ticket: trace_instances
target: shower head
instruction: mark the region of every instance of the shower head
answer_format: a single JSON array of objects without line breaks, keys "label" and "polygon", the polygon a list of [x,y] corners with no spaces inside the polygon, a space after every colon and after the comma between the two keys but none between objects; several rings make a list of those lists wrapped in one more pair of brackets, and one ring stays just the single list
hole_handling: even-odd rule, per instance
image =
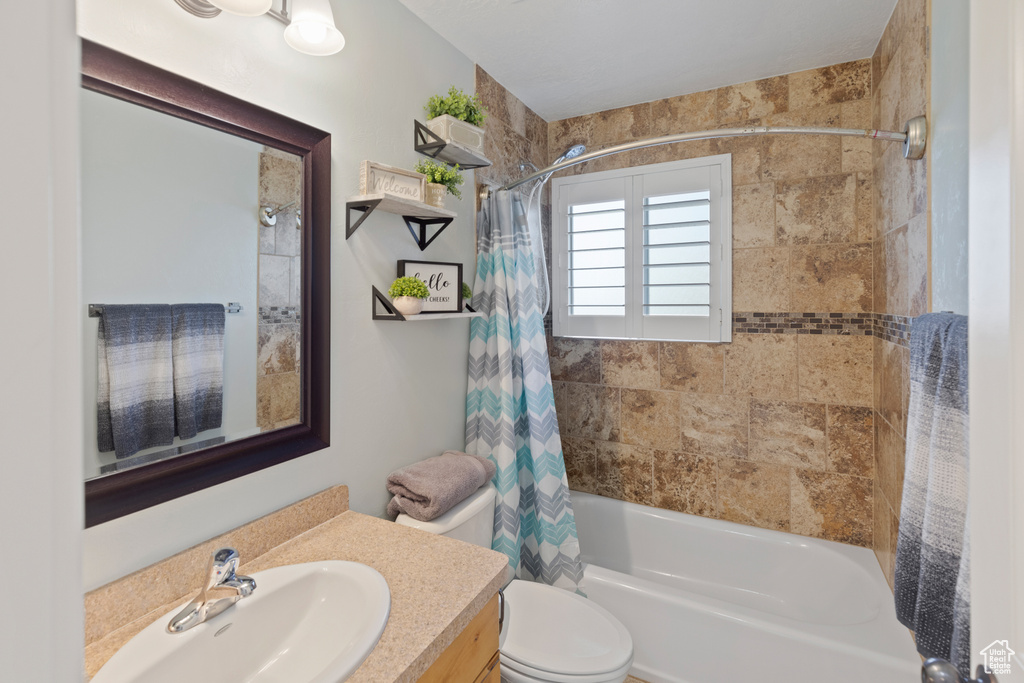
[{"label": "shower head", "polygon": [[[570,148],[562,155],[553,162],[552,165],[556,165],[564,161],[575,158],[581,155],[586,151],[586,146],[579,144]],[[554,171],[552,171],[541,177],[540,180],[542,185],[553,175]]]},{"label": "shower head", "polygon": [[585,152],[587,148],[581,144],[572,147],[567,151],[553,163],[557,164],[565,160],[572,159],[579,156]]}]

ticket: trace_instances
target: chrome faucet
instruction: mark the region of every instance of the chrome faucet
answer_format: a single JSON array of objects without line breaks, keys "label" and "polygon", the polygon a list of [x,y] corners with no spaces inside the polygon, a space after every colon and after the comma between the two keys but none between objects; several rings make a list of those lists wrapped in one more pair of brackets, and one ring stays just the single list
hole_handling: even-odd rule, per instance
[{"label": "chrome faucet", "polygon": [[167,630],[171,633],[181,633],[219,614],[236,602],[251,595],[256,587],[255,581],[250,577],[234,574],[240,562],[239,553],[234,548],[222,548],[212,555],[207,572],[207,576],[204,586],[192,601],[168,623]]}]

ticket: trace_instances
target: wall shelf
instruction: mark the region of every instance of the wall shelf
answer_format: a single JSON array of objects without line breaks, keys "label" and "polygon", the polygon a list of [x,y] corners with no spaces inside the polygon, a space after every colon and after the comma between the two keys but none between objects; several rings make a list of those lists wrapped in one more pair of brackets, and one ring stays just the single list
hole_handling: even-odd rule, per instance
[{"label": "wall shelf", "polygon": [[[375,287],[371,285],[372,291],[372,320],[418,322],[427,320],[450,319],[465,319],[479,317],[483,317],[483,313],[475,311],[467,304],[463,304],[464,312],[442,313],[423,313],[407,317],[398,312],[387,297]],[[384,311],[380,310],[379,306],[383,307]]]},{"label": "wall shelf", "polygon": [[[456,216],[456,212],[400,197],[389,193],[378,193],[351,197],[346,204],[346,239],[350,238],[375,209],[379,209],[386,212],[401,215],[421,251],[425,250],[453,221]],[[353,222],[353,211],[362,212],[361,216]],[[428,230],[436,226],[436,231],[428,237]]]},{"label": "wall shelf", "polygon": [[458,164],[461,170],[467,170],[491,166],[492,162],[485,157],[456,142],[447,142],[416,119],[414,129],[414,149],[421,154],[444,161],[450,164]]}]

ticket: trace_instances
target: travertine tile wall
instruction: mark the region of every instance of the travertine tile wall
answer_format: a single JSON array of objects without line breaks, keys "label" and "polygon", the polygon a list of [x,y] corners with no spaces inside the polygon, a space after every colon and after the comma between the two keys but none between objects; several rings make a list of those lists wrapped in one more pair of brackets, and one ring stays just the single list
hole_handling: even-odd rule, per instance
[{"label": "travertine tile wall", "polygon": [[[476,171],[476,182],[491,187],[497,187],[530,173],[533,169],[520,170],[520,164],[526,160],[541,169],[550,162],[548,156],[548,123],[477,65],[475,83],[477,92],[488,112],[485,122],[485,155],[494,165]],[[541,203],[542,233],[545,244],[550,244],[551,230],[549,205],[550,201],[550,185],[546,185],[536,200]],[[547,330],[550,331],[550,316],[545,321]],[[550,282],[550,258],[546,264]]]},{"label": "travertine tile wall", "polygon": [[[908,317],[927,311],[926,163],[903,161],[898,145],[882,145],[859,139],[804,136],[701,141],[640,150],[583,164],[565,173],[582,173],[728,152],[733,154],[734,212],[734,342],[723,345],[550,338],[551,363],[567,467],[573,488],[660,507],[872,547],[891,581],[905,434]],[[487,155],[497,162],[492,177],[501,182],[519,175],[518,162],[525,154],[539,167],[580,142],[592,150],[632,140],[678,132],[746,124],[903,128],[903,120],[926,110],[925,0],[901,0],[874,58],[549,123],[547,158],[537,158],[538,133],[531,139],[508,135],[510,117],[495,117],[504,124]],[[478,68],[477,85],[487,104],[518,100]],[[545,198],[546,244],[550,244],[550,200]]]},{"label": "travertine tile wall", "polygon": [[[904,161],[898,147],[878,146],[871,150],[875,181],[874,294],[875,310],[881,318],[900,324],[929,310],[928,288],[929,238],[927,159],[914,162]],[[903,480],[907,406],[909,399],[909,357],[907,335],[880,334],[874,341],[874,424],[875,428],[874,549],[891,585],[893,580],[893,567]],[[873,80],[877,85],[872,98],[873,126],[901,131],[909,118],[927,113],[930,59],[929,55],[926,0],[900,0],[871,61]]]},{"label": "travertine tile wall", "polygon": [[492,166],[476,170],[476,182],[496,187],[524,176],[519,167],[520,161],[529,161],[540,168],[548,164],[548,123],[494,79],[482,67],[476,66],[476,89],[488,113],[484,126],[486,132],[485,147],[485,156],[493,162]]},{"label": "travertine tile wall", "polygon": [[[298,203],[278,213],[275,227],[259,226],[259,274],[257,342],[257,423],[262,432],[298,423],[300,418],[301,402],[300,359],[301,339],[300,316],[301,290],[301,230],[297,228],[297,215],[302,206]],[[260,154],[258,198],[261,206],[281,207],[293,202],[301,202],[302,180],[301,161],[292,155],[265,148]]]},{"label": "travertine tile wall", "polygon": [[[872,161],[870,141],[815,136],[725,139],[661,146],[596,160],[576,168],[581,173],[724,153],[733,153],[734,339],[729,345],[553,339],[549,349],[567,466],[572,487],[650,505],[865,546],[872,545],[873,447],[872,377]],[[593,149],[669,133],[746,125],[822,125],[861,128],[871,125],[871,60],[862,60],[550,123],[548,148],[552,156],[571,144],[582,143]]]}]

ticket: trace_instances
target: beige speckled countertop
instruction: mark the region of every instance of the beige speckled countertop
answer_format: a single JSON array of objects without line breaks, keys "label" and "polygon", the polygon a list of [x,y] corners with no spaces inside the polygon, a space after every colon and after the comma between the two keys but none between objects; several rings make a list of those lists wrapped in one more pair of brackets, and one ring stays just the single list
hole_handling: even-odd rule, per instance
[{"label": "beige speckled countertop", "polygon": [[[248,574],[283,565],[325,560],[346,560],[365,563],[384,575],[391,592],[391,611],[385,631],[369,657],[348,680],[353,683],[411,682],[417,680],[452,642],[502,585],[506,577],[507,561],[505,556],[496,552],[354,512],[346,511],[280,544],[241,566],[240,571]],[[186,594],[96,639],[86,647],[86,672],[90,677],[126,642],[145,627],[191,597]]]}]

